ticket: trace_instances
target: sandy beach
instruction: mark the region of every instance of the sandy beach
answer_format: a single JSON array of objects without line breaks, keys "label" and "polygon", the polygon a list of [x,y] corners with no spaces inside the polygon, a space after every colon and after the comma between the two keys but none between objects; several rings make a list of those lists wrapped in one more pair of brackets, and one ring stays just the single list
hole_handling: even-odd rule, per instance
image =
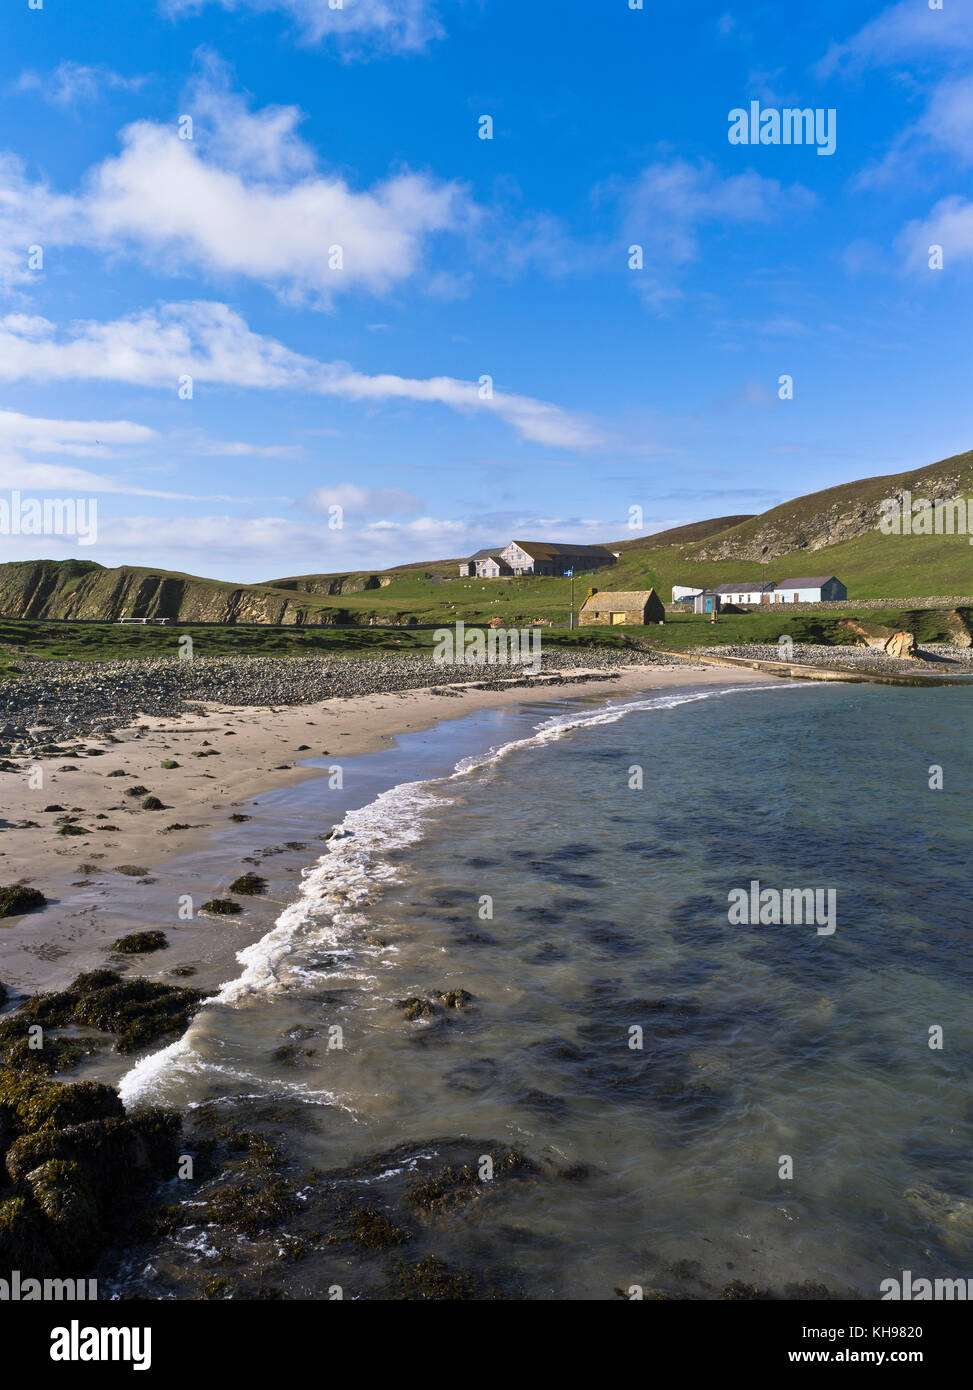
[{"label": "sandy beach", "polygon": [[[505,689],[476,689],[475,682],[270,708],[210,704],[204,712],[163,719],[142,718],[137,727],[118,729],[113,742],[84,738],[84,753],[25,760],[20,771],[0,772],[0,883],[29,885],[45,893],[48,906],[23,916],[0,919],[0,981],[18,994],[63,987],[79,970],[102,965],[116,937],[148,926],[164,930],[173,950],[112,961],[113,967],[158,978],[187,967],[204,989],[222,983],[237,951],[259,935],[289,898],[303,868],[320,852],[307,839],[308,825],[294,822],[291,839],[267,845],[268,827],[260,825],[260,796],[322,776],[345,760],[389,746],[396,737],[488,708],[595,697],[612,697],[691,684],[760,683],[751,671],[631,665],[612,672],[572,670],[566,680],[550,672],[526,686],[520,681]],[[222,918],[197,915],[201,903],[224,892],[235,875],[269,859],[260,872],[269,879],[268,896],[246,900],[241,916]],[[62,835],[64,815],[87,834]],[[193,898],[193,918],[179,915],[182,896]],[[163,802],[162,810],[141,809],[149,794]]]}]

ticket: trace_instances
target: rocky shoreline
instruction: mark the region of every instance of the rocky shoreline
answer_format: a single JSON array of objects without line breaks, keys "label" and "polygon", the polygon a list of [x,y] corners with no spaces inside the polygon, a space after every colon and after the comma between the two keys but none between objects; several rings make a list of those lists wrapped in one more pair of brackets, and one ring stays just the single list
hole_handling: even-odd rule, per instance
[{"label": "rocky shoreline", "polygon": [[973,673],[973,650],[941,645],[930,645],[918,651],[915,659],[893,657],[873,648],[858,646],[827,646],[795,643],[785,657],[779,645],[775,644],[737,644],[699,649],[699,655],[735,657],[748,660],[775,661],[785,660],[793,664],[804,664],[835,669],[852,667],[868,672],[906,675],[920,671],[955,670],[959,673]]},{"label": "rocky shoreline", "polygon": [[[326,658],[280,658],[252,656],[100,662],[32,662],[29,673],[0,682],[0,739],[30,743],[33,730],[43,730],[47,739],[103,732],[133,724],[142,716],[168,718],[193,711],[208,701],[237,706],[292,706],[332,699],[433,688],[449,684],[476,682],[476,689],[497,690],[534,684],[535,678],[515,665],[445,665],[423,655],[404,654],[395,656]],[[608,673],[627,667],[676,665],[664,656],[632,649],[560,648],[543,653],[540,663],[542,677],[578,671],[578,679],[597,679],[597,671]]]}]

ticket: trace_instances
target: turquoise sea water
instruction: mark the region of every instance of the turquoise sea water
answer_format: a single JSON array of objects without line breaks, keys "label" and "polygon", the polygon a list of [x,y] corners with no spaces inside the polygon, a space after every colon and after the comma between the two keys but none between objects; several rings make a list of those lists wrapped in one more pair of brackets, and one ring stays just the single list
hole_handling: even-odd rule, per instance
[{"label": "turquoise sea water", "polygon": [[[300,893],[180,1042],[140,1064],[124,1081],[127,1100],[192,1106],[209,1099],[258,1128],[275,1101],[275,1135],[310,1169],[348,1172],[372,1154],[389,1156],[359,1176],[371,1205],[400,1212],[407,1184],[442,1167],[516,1149],[537,1169],[530,1177],[484,1183],[476,1198],[415,1215],[412,1248],[482,1276],[512,1297],[609,1298],[633,1286],[712,1298],[733,1278],[777,1291],[808,1283],[874,1299],[882,1280],[901,1271],[973,1276],[969,1154],[973,1128],[969,860],[973,722],[968,691],[779,686],[685,690],[508,719],[489,755],[460,721],[398,755],[406,779],[352,809]],[[835,890],[836,931],[824,936],[811,925],[730,925],[727,894],[756,880],[764,887]],[[361,1256],[321,1245],[281,1275],[291,1296],[319,1297],[337,1281],[353,1292],[366,1283]],[[214,1248],[191,1222],[183,1236],[155,1255],[146,1291],[178,1290],[190,1262],[214,1262]],[[335,805],[320,783],[306,783],[300,793],[327,829]],[[409,1022],[397,1000],[431,999],[432,1017]],[[441,1007],[435,993],[463,989],[473,997],[463,1009]],[[279,1060],[288,1039],[300,1039],[298,1055]]]}]

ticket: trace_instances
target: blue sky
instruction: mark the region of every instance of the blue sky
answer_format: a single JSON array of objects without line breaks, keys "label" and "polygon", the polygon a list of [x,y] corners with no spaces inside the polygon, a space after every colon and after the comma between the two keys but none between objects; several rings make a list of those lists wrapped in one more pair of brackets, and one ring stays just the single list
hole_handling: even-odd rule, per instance
[{"label": "blue sky", "polygon": [[[143,563],[244,581],[458,555],[513,537],[604,541],[716,515],[763,510],[788,497],[867,475],[920,466],[969,447],[973,257],[973,0],[783,3],[676,5],[625,0],[342,0],[148,0],[138,5],[10,0],[0,61],[0,494],[98,498],[97,543],[61,536],[0,536],[2,558],[79,556],[106,564]],[[729,143],[729,112],[750,105],[834,110],[837,147]],[[781,376],[793,377],[793,400],[779,399]],[[931,245],[942,246],[942,269],[929,268]]]}]

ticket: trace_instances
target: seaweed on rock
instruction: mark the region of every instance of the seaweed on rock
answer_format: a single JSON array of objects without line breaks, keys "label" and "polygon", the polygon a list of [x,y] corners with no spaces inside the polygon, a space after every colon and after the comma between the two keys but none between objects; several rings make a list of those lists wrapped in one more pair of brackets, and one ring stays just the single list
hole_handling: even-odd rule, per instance
[{"label": "seaweed on rock", "polygon": [[181,1124],[178,1116],[154,1109],[129,1118],[114,1088],[94,1082],[61,1083],[42,1074],[0,1065],[0,1180],[7,1184],[0,1192],[0,1268],[18,1268],[31,1277],[45,1277],[67,1268],[86,1269],[104,1248],[130,1231],[141,1201],[151,1186],[175,1175]]}]

